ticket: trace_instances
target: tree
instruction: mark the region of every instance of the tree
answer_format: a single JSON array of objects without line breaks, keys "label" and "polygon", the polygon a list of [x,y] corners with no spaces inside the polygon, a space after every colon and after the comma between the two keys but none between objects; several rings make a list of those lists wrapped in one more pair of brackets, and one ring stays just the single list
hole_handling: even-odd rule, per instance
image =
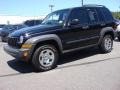
[{"label": "tree", "polygon": [[113,17],[117,19],[120,19],[120,12],[112,12]]}]

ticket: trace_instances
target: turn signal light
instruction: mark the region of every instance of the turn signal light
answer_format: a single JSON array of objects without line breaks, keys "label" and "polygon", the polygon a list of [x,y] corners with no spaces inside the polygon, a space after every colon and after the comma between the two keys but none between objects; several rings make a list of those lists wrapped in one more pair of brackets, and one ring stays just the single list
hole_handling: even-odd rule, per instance
[{"label": "turn signal light", "polygon": [[23,55],[25,57],[29,56],[28,55],[28,52],[24,52]]},{"label": "turn signal light", "polygon": [[31,48],[33,46],[30,44],[23,44],[21,48]]}]

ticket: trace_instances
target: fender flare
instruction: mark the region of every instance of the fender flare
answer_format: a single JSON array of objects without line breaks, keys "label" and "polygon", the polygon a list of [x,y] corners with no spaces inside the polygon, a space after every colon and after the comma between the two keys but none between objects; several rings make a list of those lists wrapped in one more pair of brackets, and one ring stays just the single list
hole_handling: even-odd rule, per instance
[{"label": "fender flare", "polygon": [[104,29],[103,27],[100,33],[100,38],[98,44],[100,44],[105,34],[105,33],[110,32],[112,32],[114,37],[115,37],[115,33],[113,28],[111,27],[105,27]]},{"label": "fender flare", "polygon": [[62,53],[63,49],[61,39],[55,34],[46,34],[48,35],[44,35],[33,37],[29,39],[24,43],[29,44],[33,44],[35,46],[40,42],[46,41],[49,40],[53,40],[58,44],[59,48],[59,49]]}]

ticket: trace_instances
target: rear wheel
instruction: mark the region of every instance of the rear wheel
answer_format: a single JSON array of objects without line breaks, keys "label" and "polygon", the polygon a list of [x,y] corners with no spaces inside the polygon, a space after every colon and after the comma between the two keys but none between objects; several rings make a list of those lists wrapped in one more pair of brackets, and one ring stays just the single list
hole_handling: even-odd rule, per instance
[{"label": "rear wheel", "polygon": [[112,51],[113,44],[113,40],[111,35],[105,35],[100,45],[99,46],[100,50],[104,53],[108,53]]},{"label": "rear wheel", "polygon": [[52,45],[42,45],[44,46],[39,46],[41,47],[37,48],[33,56],[32,62],[34,67],[38,70],[41,71],[47,71],[52,69],[55,68],[58,60],[58,52],[56,48]]}]

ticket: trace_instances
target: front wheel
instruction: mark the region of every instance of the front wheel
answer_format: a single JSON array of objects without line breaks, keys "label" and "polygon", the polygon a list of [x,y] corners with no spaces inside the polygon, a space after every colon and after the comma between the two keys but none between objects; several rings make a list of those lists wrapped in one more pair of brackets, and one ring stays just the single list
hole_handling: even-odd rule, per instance
[{"label": "front wheel", "polygon": [[113,40],[111,35],[105,35],[100,45],[99,46],[100,50],[104,53],[108,53],[112,51],[113,44]]},{"label": "front wheel", "polygon": [[52,45],[42,45],[44,46],[39,46],[41,47],[37,48],[33,56],[32,62],[34,67],[38,70],[41,71],[47,71],[52,69],[55,68],[58,60],[58,52],[56,48]]}]

